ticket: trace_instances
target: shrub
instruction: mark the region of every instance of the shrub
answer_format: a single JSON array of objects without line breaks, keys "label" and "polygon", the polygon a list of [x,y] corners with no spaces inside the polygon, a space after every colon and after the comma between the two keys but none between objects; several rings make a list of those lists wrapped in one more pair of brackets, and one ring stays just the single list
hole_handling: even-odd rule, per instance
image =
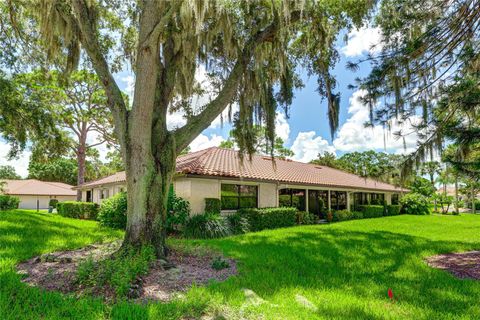
[{"label": "shrub", "polygon": [[97,219],[101,225],[108,227],[114,228],[125,229],[127,220],[127,195],[125,192],[121,192],[110,198],[103,201],[98,212]]},{"label": "shrub", "polygon": [[369,218],[382,217],[384,214],[385,209],[383,205],[358,205],[355,209],[363,213],[363,217],[365,218]]},{"label": "shrub", "polygon": [[170,232],[179,231],[183,227],[187,219],[190,214],[190,203],[186,200],[180,197],[177,197],[174,191],[172,186],[169,191],[167,207],[167,215],[166,224],[167,232],[172,233]]},{"label": "shrub", "polygon": [[221,210],[221,203],[220,199],[214,198],[205,198],[205,212],[210,213],[216,214],[220,214]]},{"label": "shrub", "polygon": [[316,219],[315,215],[311,213],[303,211],[297,211],[296,214],[296,223],[299,225],[305,225],[314,224]]},{"label": "shrub", "polygon": [[399,215],[401,210],[401,206],[399,205],[388,205],[386,206],[385,215],[389,216],[398,215]]},{"label": "shrub", "polygon": [[95,220],[97,216],[98,209],[98,205],[94,203],[86,202],[68,201],[63,202],[59,202],[57,205],[57,210],[59,214],[65,217]]},{"label": "shrub", "polygon": [[228,222],[225,218],[219,215],[210,213],[204,213],[191,216],[186,221],[185,226],[183,231],[185,237],[190,238],[202,238],[207,239],[214,238],[218,238],[230,235],[231,233]]},{"label": "shrub", "polygon": [[257,209],[255,208],[241,209],[238,211],[242,216],[246,217],[249,223],[251,231],[257,231],[265,229],[272,229],[291,226],[295,225],[296,217],[296,213],[297,209],[288,207],[279,207],[277,208],[265,208]]},{"label": "shrub", "polygon": [[220,257],[217,257],[213,259],[211,266],[213,269],[218,271],[219,270],[225,269],[230,267],[230,264],[225,260]]},{"label": "shrub", "polygon": [[156,258],[153,247],[145,246],[140,251],[132,249],[126,250],[124,253],[113,258],[108,258],[102,261],[96,262],[91,258],[84,261],[79,264],[76,275],[76,282],[95,291],[101,290],[107,287],[113,289],[117,298],[124,298],[129,295],[131,286],[138,277],[147,274],[151,265]]},{"label": "shrub", "polygon": [[19,205],[20,201],[21,200],[17,197],[8,195],[0,195],[0,210],[8,210],[17,209]]},{"label": "shrub", "polygon": [[246,233],[250,231],[250,226],[248,221],[246,217],[244,217],[239,213],[238,212],[227,215],[226,218],[228,222],[230,230],[232,234],[242,234]]},{"label": "shrub", "polygon": [[429,214],[429,204],[428,199],[424,196],[420,194],[416,193],[409,193],[401,198],[400,201],[402,207],[401,211],[406,214],[419,215],[425,215]]},{"label": "shrub", "polygon": [[356,219],[361,219],[363,218],[363,214],[364,213],[360,212],[345,210],[334,211],[333,214],[332,221],[344,221]]},{"label": "shrub", "polygon": [[57,200],[59,199],[50,199],[49,202],[49,207],[53,208],[51,209],[56,209],[56,207],[59,201]]},{"label": "shrub", "polygon": [[332,222],[333,220],[333,215],[332,211],[328,211],[326,215],[326,219],[328,222]]},{"label": "shrub", "polygon": [[[462,204],[465,205],[466,203],[466,207],[470,209],[472,209],[472,202],[469,198],[469,200],[464,200],[466,201]],[[476,211],[479,211],[480,209],[480,200],[475,200],[475,207]]]}]

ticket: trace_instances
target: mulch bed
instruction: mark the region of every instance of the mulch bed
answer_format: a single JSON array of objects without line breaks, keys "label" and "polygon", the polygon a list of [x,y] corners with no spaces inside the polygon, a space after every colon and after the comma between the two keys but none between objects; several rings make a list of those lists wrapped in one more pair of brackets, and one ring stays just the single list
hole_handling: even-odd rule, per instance
[{"label": "mulch bed", "polygon": [[[236,261],[221,257],[228,262],[229,268],[218,270],[213,269],[211,265],[214,258],[219,257],[219,254],[203,250],[197,252],[184,252],[174,249],[169,252],[168,261],[160,260],[155,261],[147,275],[139,278],[133,285],[136,292],[132,298],[139,302],[153,300],[168,301],[186,291],[194,284],[198,286],[207,284],[211,281],[223,281],[230,277],[237,274]],[[97,261],[107,258],[120,247],[121,242],[117,241],[112,243],[92,245],[78,250],[56,252],[36,257],[21,263],[17,267],[19,273],[24,275],[23,282],[52,291],[58,291],[65,293],[83,294],[86,290],[75,283],[75,276],[79,263],[91,257]],[[94,295],[104,296],[108,300],[113,299],[111,290],[105,288],[104,292],[93,292]]]},{"label": "mulch bed", "polygon": [[441,269],[447,270],[455,276],[462,279],[467,278],[473,279],[480,280],[480,251],[469,251],[471,252],[458,253],[454,253],[438,255],[427,258],[427,262],[430,266]]}]

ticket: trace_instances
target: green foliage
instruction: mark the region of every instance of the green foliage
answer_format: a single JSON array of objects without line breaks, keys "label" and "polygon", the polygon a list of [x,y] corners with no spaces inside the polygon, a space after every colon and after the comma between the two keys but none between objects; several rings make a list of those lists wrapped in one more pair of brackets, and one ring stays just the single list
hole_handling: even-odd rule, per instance
[{"label": "green foliage", "polygon": [[335,222],[351,220],[356,219],[361,219],[364,217],[362,212],[353,211],[345,210],[341,210],[337,211],[334,211],[333,214],[332,221]]},{"label": "green foliage", "polygon": [[19,205],[20,201],[20,200],[18,197],[9,195],[0,194],[0,210],[2,211],[6,210],[17,209]]},{"label": "green foliage", "polygon": [[88,288],[93,291],[101,289],[107,286],[113,289],[117,298],[125,298],[129,296],[129,292],[132,284],[139,276],[143,276],[147,274],[152,263],[156,258],[154,248],[146,246],[140,250],[128,249],[120,255],[97,262],[89,259],[79,264],[78,270],[76,276],[76,282],[84,287]]},{"label": "green foliage", "polygon": [[229,214],[225,217],[229,223],[229,227],[232,234],[242,234],[246,233],[250,231],[250,225],[248,219],[237,212]]},{"label": "green foliage", "polygon": [[97,217],[98,209],[98,205],[95,203],[84,202],[70,201],[63,202],[59,202],[57,205],[57,211],[61,216],[80,219],[84,219],[95,220]]},{"label": "green foliage", "polygon": [[32,179],[37,179],[43,181],[48,181],[61,182],[72,185],[77,185],[77,178],[78,166],[76,160],[72,159],[62,158],[57,159],[51,159],[45,162],[40,162],[30,161],[28,169],[29,173],[28,177]]},{"label": "green foliage", "polygon": [[214,214],[220,214],[221,210],[221,200],[216,198],[205,198],[205,212],[211,213]]},{"label": "green foliage", "polygon": [[49,200],[49,207],[54,208],[52,209],[56,209],[58,202],[59,202],[58,199],[55,199],[53,198]]},{"label": "green foliage", "polygon": [[218,271],[219,270],[225,269],[230,267],[230,265],[227,260],[220,258],[222,257],[217,257],[215,258],[214,258],[211,264],[211,266],[213,269]]},{"label": "green foliage", "polygon": [[120,192],[110,198],[106,199],[102,202],[98,211],[97,219],[101,225],[108,227],[122,229],[126,229],[127,215],[127,194],[124,192]]},{"label": "green foliage", "polygon": [[297,211],[296,214],[296,224],[301,225],[306,225],[315,224],[316,216],[313,214],[309,212],[301,211]]},{"label": "green foliage", "polygon": [[383,216],[385,211],[385,207],[382,205],[358,205],[355,209],[363,213],[364,218],[372,218],[381,217]]},{"label": "green foliage", "polygon": [[1,165],[0,168],[0,179],[15,180],[21,179],[21,177],[17,174],[15,169],[13,166],[7,165]]},{"label": "green foliage", "polygon": [[388,216],[399,215],[401,211],[401,205],[388,205],[386,206],[385,215]]},{"label": "green foliage", "polygon": [[447,214],[450,208],[454,201],[454,197],[452,196],[446,195],[442,193],[440,194],[436,193],[433,198],[434,199],[438,202],[436,203],[439,204],[441,208],[442,214]]},{"label": "green foliage", "polygon": [[409,185],[409,190],[410,188],[411,192],[420,194],[426,197],[431,197],[436,191],[436,189],[428,179],[418,176],[416,176],[413,182]]},{"label": "green foliage", "polygon": [[184,225],[191,211],[190,208],[190,203],[186,200],[180,197],[177,197],[174,190],[173,185],[170,187],[167,202],[167,215],[166,224],[167,232],[173,232],[180,231],[179,229]]},{"label": "green foliage", "polygon": [[430,213],[429,208],[429,201],[424,195],[416,193],[410,193],[405,195],[400,199],[400,203],[402,207],[402,212],[406,214],[419,215],[427,215]]},{"label": "green foliage", "polygon": [[251,231],[258,231],[266,229],[272,229],[292,226],[295,225],[296,219],[296,213],[297,209],[288,207],[281,207],[277,208],[248,208],[237,210],[242,216],[246,217],[249,223]]},{"label": "green foliage", "polygon": [[185,237],[188,238],[206,239],[217,238],[223,237],[231,235],[231,231],[227,220],[223,217],[219,215],[210,213],[206,213],[202,214],[198,214],[191,216],[186,220],[183,232]]}]

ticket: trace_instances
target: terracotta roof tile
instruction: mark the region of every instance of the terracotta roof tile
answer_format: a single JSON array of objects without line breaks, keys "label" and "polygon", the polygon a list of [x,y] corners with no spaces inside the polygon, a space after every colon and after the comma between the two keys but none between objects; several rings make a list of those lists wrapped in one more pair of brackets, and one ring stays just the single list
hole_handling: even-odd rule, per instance
[{"label": "terracotta roof tile", "polygon": [[[177,172],[190,175],[222,177],[270,181],[288,184],[318,185],[318,186],[387,191],[402,191],[402,189],[389,184],[365,178],[339,170],[328,167],[287,160],[276,159],[274,163],[269,156],[253,155],[251,162],[246,155],[242,165],[236,150],[213,147],[178,157],[176,166]],[[111,176],[84,184],[82,187],[90,187],[105,184],[125,181],[125,172],[120,172]]]},{"label": "terracotta roof tile", "polygon": [[49,182],[41,181],[34,179],[28,179],[24,180],[0,180],[5,182],[4,189],[6,194],[15,195],[44,195],[67,196],[75,196],[76,192],[71,185],[66,184],[58,182]]}]

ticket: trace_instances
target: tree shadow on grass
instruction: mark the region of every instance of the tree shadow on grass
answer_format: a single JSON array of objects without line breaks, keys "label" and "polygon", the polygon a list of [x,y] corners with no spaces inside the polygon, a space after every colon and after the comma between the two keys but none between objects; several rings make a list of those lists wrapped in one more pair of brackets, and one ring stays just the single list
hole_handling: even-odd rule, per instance
[{"label": "tree shadow on grass", "polygon": [[[265,299],[271,299],[280,291],[343,292],[354,299],[369,299],[373,301],[389,303],[387,296],[387,289],[392,288],[399,303],[421,310],[425,315],[440,315],[457,317],[466,313],[480,298],[480,283],[472,280],[460,280],[443,271],[430,268],[423,259],[431,254],[478,249],[480,244],[465,243],[458,241],[431,241],[425,238],[391,232],[379,231],[365,232],[317,227],[291,229],[284,233],[268,232],[212,241],[212,245],[221,249],[226,255],[239,259],[240,275],[235,281],[237,288],[249,288]],[[365,314],[366,310],[354,305],[348,306],[341,305],[341,309],[324,308],[318,303],[322,315],[353,317],[375,319],[375,314]],[[218,284],[210,288],[220,293],[228,285]]]}]

